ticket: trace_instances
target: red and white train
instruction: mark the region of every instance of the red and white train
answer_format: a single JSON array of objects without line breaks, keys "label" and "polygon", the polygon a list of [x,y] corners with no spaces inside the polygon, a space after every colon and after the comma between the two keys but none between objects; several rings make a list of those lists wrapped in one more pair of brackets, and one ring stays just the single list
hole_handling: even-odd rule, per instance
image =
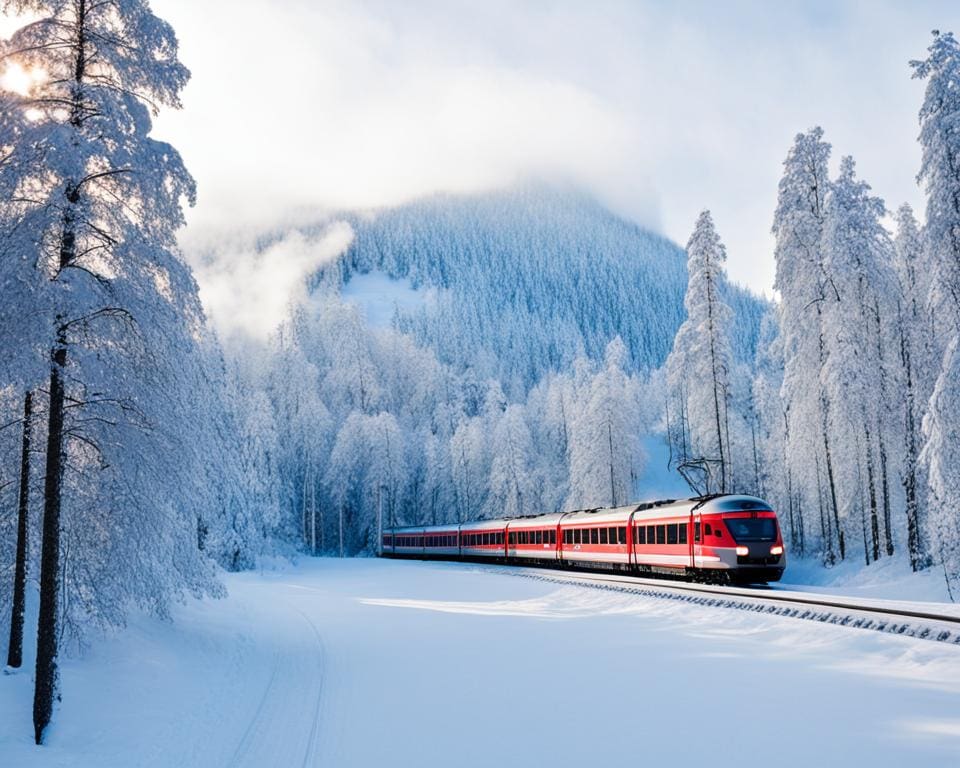
[{"label": "red and white train", "polygon": [[661,500],[622,507],[428,527],[399,527],[384,530],[381,549],[384,556],[424,559],[477,560],[505,563],[620,570],[640,575],[664,575],[730,583],[760,583],[780,580],[786,564],[786,554],[775,511],[760,498],[740,495],[718,495],[681,500]]}]

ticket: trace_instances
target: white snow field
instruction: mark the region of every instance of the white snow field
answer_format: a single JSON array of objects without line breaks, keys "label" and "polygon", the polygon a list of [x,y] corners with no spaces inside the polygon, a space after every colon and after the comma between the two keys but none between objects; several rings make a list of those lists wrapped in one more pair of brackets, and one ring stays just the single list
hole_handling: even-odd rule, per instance
[{"label": "white snow field", "polygon": [[29,671],[0,678],[0,766],[123,766],[329,766],[333,768],[396,766],[584,766],[669,764],[675,766],[951,766],[960,764],[960,646],[885,634],[520,578],[492,567],[388,561],[320,559],[265,572],[226,576],[230,598],[190,603],[177,611],[173,624],[142,617],[117,636],[96,643],[85,657],[62,664],[63,699],[44,748],[31,744]]}]

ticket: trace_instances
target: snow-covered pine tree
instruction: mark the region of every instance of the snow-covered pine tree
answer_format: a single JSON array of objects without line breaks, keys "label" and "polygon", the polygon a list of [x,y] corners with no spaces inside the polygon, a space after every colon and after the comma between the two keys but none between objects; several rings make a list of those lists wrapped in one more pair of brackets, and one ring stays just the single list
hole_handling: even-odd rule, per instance
[{"label": "snow-covered pine tree", "polygon": [[570,476],[567,509],[626,504],[632,496],[636,478],[642,468],[643,454],[639,443],[636,425],[639,404],[633,381],[625,374],[626,348],[617,336],[607,345],[604,367],[586,381],[578,395],[577,411],[572,423],[572,439],[570,443]]},{"label": "snow-covered pine tree", "polygon": [[787,468],[798,489],[803,489],[801,503],[805,509],[819,509],[822,559],[831,564],[846,554],[845,536],[840,523],[835,461],[832,452],[829,430],[831,402],[820,385],[819,373],[825,365],[827,352],[822,318],[823,306],[829,285],[825,269],[822,242],[826,197],[829,189],[828,164],[831,148],[823,139],[823,130],[817,127],[797,135],[784,163],[784,173],[779,184],[777,206],[772,230],[776,240],[775,253],[776,267],[775,288],[780,294],[779,315],[784,362],[783,398],[787,417]]},{"label": "snow-covered pine tree", "polygon": [[960,79],[960,45],[952,33],[935,31],[926,59],[911,62],[914,78],[927,80],[924,99],[919,115],[922,158],[918,178],[927,193],[926,222],[924,235],[925,265],[933,274],[930,302],[936,321],[933,338],[939,362],[937,376],[924,425],[925,444],[921,455],[928,472],[933,502],[925,531],[931,542],[935,542],[949,580],[960,576],[960,533],[958,523],[956,490],[960,485],[960,434],[956,429],[957,383],[960,378],[960,248]]},{"label": "snow-covered pine tree", "polygon": [[925,244],[929,252],[929,265],[935,272],[932,297],[939,311],[947,316],[954,333],[960,323],[960,128],[960,87],[960,45],[952,33],[933,32],[934,38],[925,60],[912,61],[913,77],[927,81],[924,99],[919,115],[921,130],[919,138],[922,150],[921,168],[918,177],[928,196],[926,213]]},{"label": "snow-covered pine tree", "polygon": [[893,342],[898,287],[892,264],[892,243],[880,220],[886,211],[882,199],[870,196],[870,186],[856,178],[854,161],[850,156],[842,158],[840,172],[827,197],[823,241],[823,264],[828,283],[822,304],[821,318],[826,354],[820,374],[822,390],[831,404],[828,426],[837,464],[836,478],[841,507],[847,517],[856,513],[865,536],[864,553],[867,564],[894,552],[889,475],[891,471],[891,445],[900,445],[899,435],[891,439],[891,424],[896,423],[890,398],[897,382],[897,358]]},{"label": "snow-covered pine tree", "polygon": [[683,464],[684,471],[698,465],[705,470],[706,481],[702,492],[727,492],[735,486],[730,436],[731,382],[733,359],[731,347],[732,313],[722,294],[726,253],[709,213],[706,209],[699,216],[687,246],[689,279],[685,300],[687,317],[678,332],[666,364],[671,392],[671,401],[677,411],[670,421],[681,424],[682,445],[674,446],[673,453]]},{"label": "snow-covered pine tree", "polygon": [[[46,352],[49,384],[41,569],[41,591],[34,716],[36,742],[41,743],[56,697],[58,645],[62,632],[75,637],[86,623],[119,624],[132,601],[164,613],[171,598],[186,588],[196,592],[216,590],[211,569],[197,548],[195,509],[210,498],[198,460],[207,447],[189,443],[187,424],[204,416],[192,412],[194,387],[203,379],[197,340],[204,322],[192,274],[175,250],[174,232],[183,222],[182,201],[194,199],[194,184],[173,147],[150,138],[151,113],[164,106],[179,107],[179,94],[190,74],[177,59],[177,40],[170,26],[152,14],[145,0],[5,0],[1,8],[37,17],[0,45],[3,59],[39,76],[30,92],[11,101],[16,129],[0,172],[1,186],[16,193],[3,199],[4,257],[16,278],[21,302],[36,297],[31,322],[20,322],[6,347]],[[69,558],[61,558],[61,528],[68,533]],[[62,585],[71,593],[60,625]]]},{"label": "snow-covered pine tree", "polygon": [[493,431],[492,452],[489,482],[489,495],[492,515],[503,516],[521,516],[543,512],[539,507],[539,485],[535,470],[532,439],[523,414],[523,406],[514,404],[507,407],[496,421]]},{"label": "snow-covered pine tree", "polygon": [[924,516],[929,506],[928,479],[920,470],[919,457],[923,439],[922,426],[936,374],[933,344],[935,317],[928,309],[927,298],[931,295],[930,270],[926,268],[922,236],[911,206],[904,204],[897,211],[897,231],[895,241],[895,265],[899,281],[898,323],[899,351],[902,369],[904,397],[901,407],[901,427],[903,435],[903,477],[909,555],[912,568],[916,571],[928,564],[929,554],[926,543]]}]

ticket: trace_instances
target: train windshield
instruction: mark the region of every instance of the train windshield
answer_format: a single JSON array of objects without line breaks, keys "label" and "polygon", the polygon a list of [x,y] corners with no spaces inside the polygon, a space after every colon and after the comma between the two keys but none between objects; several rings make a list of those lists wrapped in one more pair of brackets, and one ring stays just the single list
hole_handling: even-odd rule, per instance
[{"label": "train windshield", "polygon": [[776,521],[772,518],[725,518],[724,522],[737,543],[775,541],[777,537]]}]

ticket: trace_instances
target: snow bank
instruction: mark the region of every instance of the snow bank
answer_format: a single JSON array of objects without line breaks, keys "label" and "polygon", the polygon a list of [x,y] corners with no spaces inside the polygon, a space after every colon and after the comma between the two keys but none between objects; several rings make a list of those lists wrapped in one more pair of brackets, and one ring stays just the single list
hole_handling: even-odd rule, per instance
[{"label": "snow bank", "polygon": [[271,572],[227,576],[230,598],[185,605],[170,625],[145,618],[62,669],[64,698],[46,748],[30,744],[29,674],[0,678],[0,764],[14,766],[447,766],[620,764],[668,760],[675,765],[741,766],[764,755],[777,766],[953,764],[960,748],[960,647],[839,627],[510,577],[491,568],[364,559],[312,561]]}]

